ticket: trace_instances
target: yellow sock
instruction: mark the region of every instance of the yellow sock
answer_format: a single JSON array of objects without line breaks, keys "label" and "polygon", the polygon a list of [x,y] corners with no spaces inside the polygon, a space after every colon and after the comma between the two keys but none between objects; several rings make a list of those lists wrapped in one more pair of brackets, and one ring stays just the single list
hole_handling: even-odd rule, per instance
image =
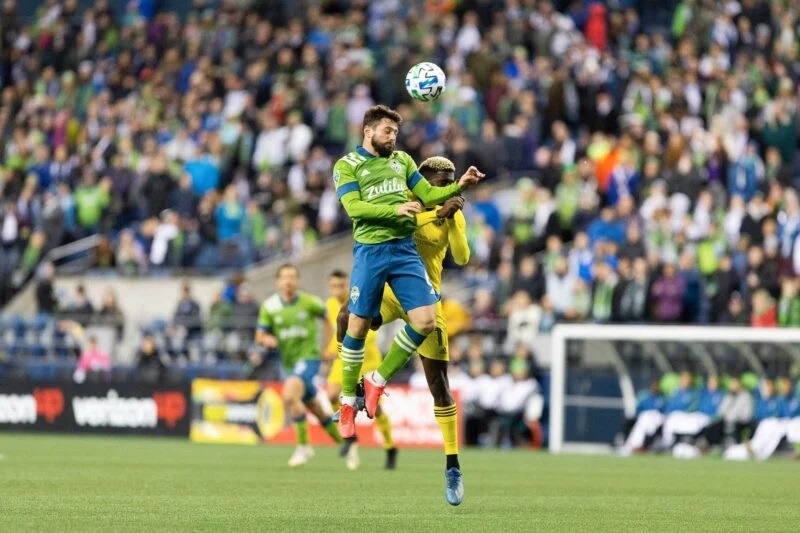
[{"label": "yellow sock", "polygon": [[434,407],[434,414],[437,422],[440,426],[443,438],[445,455],[451,455],[458,454],[459,450],[458,441],[457,416],[457,404],[453,404],[445,407]]},{"label": "yellow sock", "polygon": [[381,411],[381,413],[375,416],[375,423],[379,430],[383,438],[383,445],[384,449],[390,449],[395,447],[392,434],[391,422],[389,417],[385,412]]}]

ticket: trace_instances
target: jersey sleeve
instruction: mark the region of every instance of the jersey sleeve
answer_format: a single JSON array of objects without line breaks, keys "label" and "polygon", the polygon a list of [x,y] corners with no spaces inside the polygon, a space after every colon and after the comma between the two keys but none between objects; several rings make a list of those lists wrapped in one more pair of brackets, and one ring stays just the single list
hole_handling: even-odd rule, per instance
[{"label": "jersey sleeve", "polygon": [[411,156],[404,152],[399,152],[404,161],[406,170],[406,182],[408,187],[414,194],[425,206],[430,207],[440,204],[444,201],[462,192],[460,186],[456,183],[451,184],[444,187],[435,187],[431,185],[418,170],[416,164]]},{"label": "jersey sleeve", "polygon": [[451,253],[456,264],[463,266],[469,262],[470,256],[470,249],[467,241],[466,220],[462,211],[457,211],[452,219],[447,219],[448,229],[448,240]]},{"label": "jersey sleeve", "polygon": [[266,305],[262,304],[260,308],[259,313],[257,325],[258,329],[270,333],[272,332],[272,318],[268,310]]},{"label": "jersey sleeve", "polygon": [[360,191],[360,187],[352,165],[341,158],[334,166],[333,171],[333,179],[338,198],[340,199],[349,192]]}]

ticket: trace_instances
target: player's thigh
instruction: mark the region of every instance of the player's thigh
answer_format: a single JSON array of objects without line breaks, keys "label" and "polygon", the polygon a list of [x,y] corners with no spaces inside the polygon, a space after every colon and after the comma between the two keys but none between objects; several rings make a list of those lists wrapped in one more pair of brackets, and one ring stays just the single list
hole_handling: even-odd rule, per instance
[{"label": "player's thigh", "polygon": [[445,362],[449,361],[449,341],[446,323],[441,302],[438,302],[435,307],[435,314],[436,328],[425,340],[419,348],[418,353],[428,359]]},{"label": "player's thigh", "polygon": [[321,361],[317,359],[309,359],[307,360],[301,360],[296,364],[290,377],[295,377],[302,383],[302,392],[300,398],[304,404],[317,396],[317,389],[314,383],[314,379],[320,371]]},{"label": "player's thigh", "polygon": [[383,324],[387,324],[397,320],[406,320],[407,317],[396,295],[389,285],[387,284],[384,288],[380,311],[381,318]]},{"label": "player's thigh", "polygon": [[394,260],[392,269],[388,274],[388,282],[405,312],[412,318],[412,311],[418,309],[431,306],[440,300],[439,295],[432,285],[413,242],[407,245],[398,246],[398,255]]},{"label": "player's thigh", "polygon": [[377,315],[380,309],[384,286],[387,280],[387,273],[391,265],[391,248],[381,244],[373,245],[355,244],[354,249],[354,265],[351,273],[349,303],[350,313],[365,318],[371,318]]},{"label": "player's thigh", "polygon": [[285,402],[289,403],[301,400],[305,393],[305,384],[302,378],[297,375],[293,374],[286,377],[283,384],[283,393],[282,395]]}]

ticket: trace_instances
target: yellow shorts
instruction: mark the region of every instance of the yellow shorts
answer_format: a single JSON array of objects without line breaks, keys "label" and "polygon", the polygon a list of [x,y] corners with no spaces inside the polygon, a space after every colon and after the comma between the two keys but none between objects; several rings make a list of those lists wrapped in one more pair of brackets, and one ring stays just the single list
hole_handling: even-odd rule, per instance
[{"label": "yellow shorts", "polygon": [[[443,307],[440,300],[436,305],[436,329],[430,334],[419,348],[418,353],[426,358],[436,360],[449,361],[449,346],[446,323],[444,316]],[[408,317],[396,296],[387,284],[384,289],[384,293],[380,310],[383,323],[387,324],[396,320],[401,319],[408,322]]]},{"label": "yellow shorts", "polygon": [[[366,373],[377,369],[380,365],[382,360],[381,355],[376,345],[371,346],[368,344],[365,350],[365,358],[361,368],[360,377]],[[337,357],[332,363],[327,378],[327,383],[334,384],[342,385],[342,362],[341,357]]]}]

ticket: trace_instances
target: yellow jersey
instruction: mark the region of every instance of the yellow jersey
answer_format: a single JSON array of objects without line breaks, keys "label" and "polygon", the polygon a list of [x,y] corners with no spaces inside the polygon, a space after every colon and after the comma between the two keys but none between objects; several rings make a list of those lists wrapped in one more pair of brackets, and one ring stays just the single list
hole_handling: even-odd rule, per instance
[{"label": "yellow jersey", "polygon": [[[333,329],[334,333],[328,346],[327,353],[337,353],[337,339],[336,334],[338,314],[343,304],[333,297],[329,297],[326,303],[326,318]],[[377,342],[377,332],[370,330],[367,335],[365,342],[365,361],[381,361],[382,357]]]},{"label": "yellow jersey", "polygon": [[470,252],[467,240],[465,217],[461,211],[457,211],[452,219],[441,219],[436,216],[437,208],[417,215],[417,229],[413,235],[420,257],[424,264],[432,285],[437,292],[441,291],[443,263],[449,246],[455,263],[459,265],[466,265],[470,258]]}]

